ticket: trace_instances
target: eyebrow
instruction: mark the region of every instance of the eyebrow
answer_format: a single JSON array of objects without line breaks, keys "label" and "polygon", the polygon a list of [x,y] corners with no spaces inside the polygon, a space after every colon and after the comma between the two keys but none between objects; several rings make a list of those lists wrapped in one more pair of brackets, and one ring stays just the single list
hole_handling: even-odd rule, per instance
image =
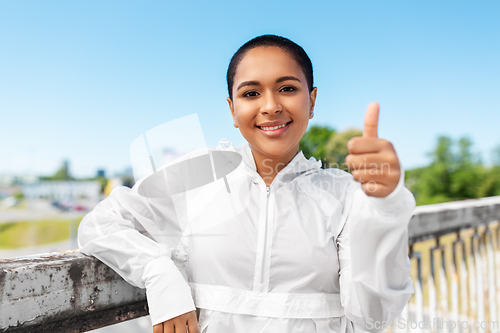
[{"label": "eyebrow", "polygon": [[276,83],[278,83],[289,80],[294,80],[300,82],[301,82],[297,77],[291,76],[285,76],[278,78],[276,81]]},{"label": "eyebrow", "polygon": [[[253,80],[251,81],[245,81],[240,84],[237,88],[237,90],[238,90],[243,87],[248,86],[256,86],[260,85],[260,82]],[[291,76],[284,76],[282,77],[281,77],[276,80],[276,83],[278,83],[289,80],[293,80],[296,81],[301,82],[297,77]]]}]

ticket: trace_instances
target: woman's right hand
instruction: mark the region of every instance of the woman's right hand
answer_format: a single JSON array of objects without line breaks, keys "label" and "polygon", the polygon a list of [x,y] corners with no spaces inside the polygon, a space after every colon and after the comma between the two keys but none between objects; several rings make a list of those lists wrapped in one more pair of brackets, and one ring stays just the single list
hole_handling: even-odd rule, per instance
[{"label": "woman's right hand", "polygon": [[[153,326],[153,333],[200,333],[199,327],[196,314],[196,311],[191,311],[158,324]],[[185,329],[187,325],[187,330]]]}]

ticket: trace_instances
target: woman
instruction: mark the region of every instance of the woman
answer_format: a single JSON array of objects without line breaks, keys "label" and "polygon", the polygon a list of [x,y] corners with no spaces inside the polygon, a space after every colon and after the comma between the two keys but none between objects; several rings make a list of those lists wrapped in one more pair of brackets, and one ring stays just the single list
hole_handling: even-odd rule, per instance
[{"label": "woman", "polygon": [[[248,142],[240,151],[222,142],[216,150],[237,152],[243,161],[227,178],[234,214],[223,219],[223,209],[213,209],[210,203],[224,197],[226,187],[219,181],[194,194],[184,194],[161,200],[142,197],[137,189],[145,182],[141,179],[132,189],[118,188],[85,217],[79,228],[79,243],[81,252],[98,258],[132,284],[146,289],[154,333],[167,332],[271,332],[275,333],[380,331],[401,312],[413,292],[407,248],[407,226],[415,206],[414,197],[404,186],[404,175],[392,144],[377,137],[378,105],[374,103],[368,107],[363,136],[349,140],[346,162],[353,171],[352,175],[335,168],[321,169],[321,161],[307,160],[299,149],[299,143],[313,114],[317,91],[313,85],[312,64],[302,48],[288,39],[272,35],[264,35],[247,42],[233,56],[227,74],[229,106],[236,126]],[[194,219],[180,213],[182,206],[185,211],[200,210],[199,221],[223,221],[211,228],[213,237],[194,237],[178,230],[178,240],[164,236],[174,234],[179,223],[194,223]]]}]

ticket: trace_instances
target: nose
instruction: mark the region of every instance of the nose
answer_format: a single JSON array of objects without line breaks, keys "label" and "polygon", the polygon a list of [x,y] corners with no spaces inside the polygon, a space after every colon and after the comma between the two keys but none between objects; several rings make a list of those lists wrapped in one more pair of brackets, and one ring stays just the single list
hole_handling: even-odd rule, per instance
[{"label": "nose", "polygon": [[272,93],[267,93],[262,100],[263,102],[260,113],[265,114],[273,114],[278,113],[282,111],[282,106],[280,103],[278,98]]}]

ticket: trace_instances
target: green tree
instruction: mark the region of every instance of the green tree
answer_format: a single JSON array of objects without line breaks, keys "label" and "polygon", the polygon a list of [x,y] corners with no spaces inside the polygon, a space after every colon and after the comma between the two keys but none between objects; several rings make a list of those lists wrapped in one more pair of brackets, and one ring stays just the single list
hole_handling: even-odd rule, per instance
[{"label": "green tree", "polygon": [[51,177],[49,178],[52,180],[74,180],[74,179],[71,175],[69,169],[69,161],[64,161],[63,164],[59,170]]},{"label": "green tree", "polygon": [[500,195],[500,144],[492,150],[492,156],[491,160],[493,165],[486,171],[484,177],[484,181],[480,185],[478,189],[478,197],[496,196]]},{"label": "green tree", "polygon": [[[480,156],[472,151],[473,144],[470,138],[466,137],[461,138],[458,142],[458,148],[454,149],[456,145],[452,139],[446,136],[440,136],[437,140],[436,148],[427,155],[432,159],[431,164],[426,167],[410,170],[406,172],[406,184],[415,196],[418,205],[427,204],[431,204],[456,200],[481,197],[489,193],[496,193],[497,185],[495,178],[496,174],[494,173],[489,174],[482,164]],[[488,179],[488,185],[484,181]]]},{"label": "green tree", "polygon": [[429,200],[434,203],[433,197],[438,197],[440,202],[444,198],[450,198],[451,176],[454,169],[455,159],[452,149],[453,143],[452,139],[446,136],[441,136],[436,140],[438,141],[435,150],[428,154],[432,159],[431,164],[422,172],[420,184],[422,186],[417,187],[417,193],[419,193],[422,198],[421,199]]},{"label": "green tree", "polygon": [[460,139],[458,143],[459,147],[455,162],[455,168],[451,176],[451,181],[450,196],[457,199],[472,198],[478,197],[478,192],[482,182],[484,181],[485,171],[480,159],[479,155],[474,154],[471,150],[472,142],[469,138],[465,137]]},{"label": "green tree", "polygon": [[500,165],[494,165],[488,170],[486,170],[483,181],[478,187],[477,193],[477,197],[500,196]]},{"label": "green tree", "polygon": [[345,164],[345,158],[348,154],[347,143],[350,139],[356,136],[362,136],[363,132],[359,129],[349,129],[342,132],[336,133],[332,135],[326,144],[325,149],[325,161],[328,167],[335,167],[343,170],[348,172],[348,169]]},{"label": "green tree", "polygon": [[325,157],[325,146],[327,141],[335,134],[335,130],[327,126],[314,125],[310,127],[303,136],[299,143],[299,148],[307,159],[311,157],[324,161]]}]

